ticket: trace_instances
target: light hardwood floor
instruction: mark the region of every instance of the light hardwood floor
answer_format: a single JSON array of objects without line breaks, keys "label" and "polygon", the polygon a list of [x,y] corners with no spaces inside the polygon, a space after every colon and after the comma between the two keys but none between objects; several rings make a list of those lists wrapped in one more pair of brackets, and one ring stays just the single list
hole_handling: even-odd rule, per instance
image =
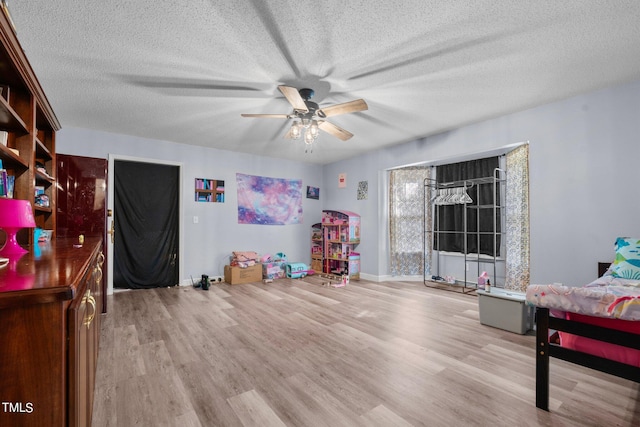
[{"label": "light hardwood floor", "polygon": [[362,280],[339,289],[322,286],[318,275],[301,280],[280,279],[269,284],[213,285],[209,291],[185,287],[120,292],[109,298],[109,312],[103,319],[93,415],[93,426],[531,426],[640,426],[640,385],[557,360],[551,361],[550,413],[535,408],[534,336],[507,332],[479,324],[477,297],[425,287],[422,283],[400,282],[375,283]]}]

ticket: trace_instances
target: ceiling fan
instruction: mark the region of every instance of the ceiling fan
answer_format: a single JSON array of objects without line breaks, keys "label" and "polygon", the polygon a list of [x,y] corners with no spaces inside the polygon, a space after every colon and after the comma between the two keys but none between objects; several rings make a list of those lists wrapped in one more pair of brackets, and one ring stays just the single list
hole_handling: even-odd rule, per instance
[{"label": "ceiling fan", "polygon": [[242,117],[261,118],[294,119],[294,121],[284,138],[297,139],[302,135],[306,144],[311,146],[317,137],[320,129],[344,141],[350,139],[354,134],[326,120],[327,117],[367,110],[368,106],[365,101],[361,99],[320,108],[317,103],[310,101],[314,94],[312,89],[304,88],[299,90],[288,86],[281,85],[277,86],[293,108],[293,112],[289,114],[241,114]]}]

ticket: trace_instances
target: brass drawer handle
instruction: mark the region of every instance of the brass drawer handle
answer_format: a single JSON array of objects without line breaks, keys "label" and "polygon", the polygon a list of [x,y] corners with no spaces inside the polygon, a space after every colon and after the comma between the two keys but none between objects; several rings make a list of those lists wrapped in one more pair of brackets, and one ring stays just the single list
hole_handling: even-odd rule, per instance
[{"label": "brass drawer handle", "polygon": [[83,298],[82,302],[86,304],[87,302],[90,306],[91,304],[92,309],[91,313],[84,318],[83,324],[87,326],[88,329],[94,319],[96,310],[96,302],[94,297],[90,294],[90,290],[88,290]]},{"label": "brass drawer handle", "polygon": [[103,273],[101,268],[100,267],[96,267],[94,273],[95,271],[95,282],[98,284],[100,284],[102,280]]}]

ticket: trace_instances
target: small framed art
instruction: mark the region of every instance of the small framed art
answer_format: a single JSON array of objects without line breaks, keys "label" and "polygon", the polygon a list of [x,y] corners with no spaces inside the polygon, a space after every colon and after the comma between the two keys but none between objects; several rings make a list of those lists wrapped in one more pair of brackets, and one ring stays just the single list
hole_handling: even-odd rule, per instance
[{"label": "small framed art", "polygon": [[313,199],[318,200],[319,198],[319,188],[317,187],[307,186],[307,193],[306,197],[310,199]]}]

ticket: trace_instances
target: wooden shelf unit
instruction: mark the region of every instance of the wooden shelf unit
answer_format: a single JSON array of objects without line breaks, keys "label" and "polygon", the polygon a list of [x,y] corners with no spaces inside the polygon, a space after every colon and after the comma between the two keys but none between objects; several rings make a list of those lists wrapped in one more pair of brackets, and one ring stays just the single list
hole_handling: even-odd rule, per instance
[{"label": "wooden shelf unit", "polygon": [[321,272],[323,269],[323,236],[321,223],[317,223],[312,225],[311,230],[311,269],[317,272]]},{"label": "wooden shelf unit", "polygon": [[[16,34],[3,9],[0,13],[0,86],[3,90],[0,94],[0,130],[8,133],[6,146],[0,143],[0,158],[8,174],[15,177],[13,198],[29,200],[32,205],[37,226],[46,229],[54,230],[56,223],[56,186],[55,139],[56,133],[60,128],[60,124],[53,111],[17,38]],[[49,201],[49,207],[35,207],[35,186],[42,186]],[[21,244],[32,244],[32,234],[23,229],[17,236]],[[37,164],[43,165],[46,173],[37,171]]]}]

